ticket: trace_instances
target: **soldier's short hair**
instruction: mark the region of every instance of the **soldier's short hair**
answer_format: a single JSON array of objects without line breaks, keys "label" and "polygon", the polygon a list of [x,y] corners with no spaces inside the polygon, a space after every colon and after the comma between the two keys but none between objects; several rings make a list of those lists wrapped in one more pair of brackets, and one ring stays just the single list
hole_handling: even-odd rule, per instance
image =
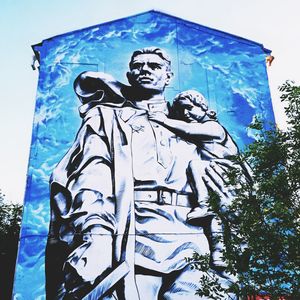
[{"label": "soldier's short hair", "polygon": [[135,57],[142,54],[153,54],[157,55],[161,58],[166,62],[167,70],[170,71],[171,69],[171,60],[168,54],[163,50],[157,47],[144,47],[146,48],[139,49],[133,52],[129,65],[130,69],[132,69],[132,64]]}]

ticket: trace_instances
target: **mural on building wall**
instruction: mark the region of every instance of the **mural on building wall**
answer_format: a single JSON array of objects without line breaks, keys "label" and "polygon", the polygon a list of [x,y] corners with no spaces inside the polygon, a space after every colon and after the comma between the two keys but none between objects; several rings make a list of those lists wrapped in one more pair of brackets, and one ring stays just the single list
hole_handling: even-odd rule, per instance
[{"label": "mural on building wall", "polygon": [[201,272],[190,268],[187,258],[195,253],[209,254],[211,269],[225,288],[235,280],[224,271],[226,266],[223,259],[223,225],[209,201],[210,190],[221,196],[218,209],[221,213],[231,203],[233,195],[223,186],[226,170],[236,168],[243,170],[245,180],[251,180],[248,166],[235,164],[232,159],[244,145],[253,140],[253,131],[246,129],[255,116],[273,120],[265,63],[267,51],[259,44],[157,12],[149,12],[143,14],[81,30],[49,39],[33,48],[40,56],[40,73],[20,246],[14,289],[14,299],[170,299],[200,299],[195,293]]}]

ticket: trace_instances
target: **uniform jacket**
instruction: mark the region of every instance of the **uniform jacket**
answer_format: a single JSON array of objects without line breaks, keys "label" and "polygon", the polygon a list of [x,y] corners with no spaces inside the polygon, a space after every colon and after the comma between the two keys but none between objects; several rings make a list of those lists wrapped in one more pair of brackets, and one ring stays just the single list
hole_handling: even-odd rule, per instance
[{"label": "uniform jacket", "polygon": [[[83,119],[81,127],[72,146],[54,170],[50,180],[51,202],[51,217],[48,242],[46,252],[46,291],[48,299],[62,299],[67,295],[71,297],[83,297],[87,290],[94,288],[93,296],[83,299],[96,299],[114,285],[125,280],[125,289],[120,293],[126,293],[126,288],[130,289],[132,299],[133,281],[133,269],[134,243],[128,237],[134,234],[133,178],[130,173],[131,165],[131,153],[129,144],[131,133],[124,121],[124,115],[132,114],[132,108],[123,106],[125,100],[122,96],[112,93],[109,84],[105,83],[101,87],[107,90],[101,92],[97,90],[92,98],[80,108],[80,114]],[[96,240],[93,236],[103,236],[108,238],[112,246],[111,262],[102,270],[103,265],[95,266],[102,257],[94,257],[93,247],[98,243],[98,248],[103,249],[103,254],[107,249],[101,239]],[[85,100],[76,87],[80,79],[75,84],[75,90],[81,99]],[[114,96],[119,101],[110,101]],[[108,93],[110,97],[108,103],[106,103]],[[128,171],[124,177],[124,169]],[[105,276],[101,276],[104,271]]]}]

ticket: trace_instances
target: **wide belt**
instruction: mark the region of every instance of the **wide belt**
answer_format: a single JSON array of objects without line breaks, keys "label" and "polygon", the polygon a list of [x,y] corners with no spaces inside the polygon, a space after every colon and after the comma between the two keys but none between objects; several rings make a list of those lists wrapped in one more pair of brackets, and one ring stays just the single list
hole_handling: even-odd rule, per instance
[{"label": "wide belt", "polygon": [[134,193],[135,201],[144,202],[151,202],[161,204],[166,204],[171,205],[188,207],[192,207],[192,201],[193,195],[191,194],[192,193],[188,194],[179,193],[175,191],[159,190],[135,190]]}]

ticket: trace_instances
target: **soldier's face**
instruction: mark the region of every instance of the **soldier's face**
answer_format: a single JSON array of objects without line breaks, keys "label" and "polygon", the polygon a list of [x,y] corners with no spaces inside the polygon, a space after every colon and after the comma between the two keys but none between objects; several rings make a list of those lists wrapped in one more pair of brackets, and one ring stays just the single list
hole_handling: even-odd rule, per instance
[{"label": "soldier's face", "polygon": [[131,70],[127,74],[129,82],[132,86],[141,87],[159,93],[163,92],[165,86],[169,84],[172,76],[172,71],[168,70],[168,66],[166,62],[159,56],[155,54],[140,54],[135,57],[131,63]]}]

